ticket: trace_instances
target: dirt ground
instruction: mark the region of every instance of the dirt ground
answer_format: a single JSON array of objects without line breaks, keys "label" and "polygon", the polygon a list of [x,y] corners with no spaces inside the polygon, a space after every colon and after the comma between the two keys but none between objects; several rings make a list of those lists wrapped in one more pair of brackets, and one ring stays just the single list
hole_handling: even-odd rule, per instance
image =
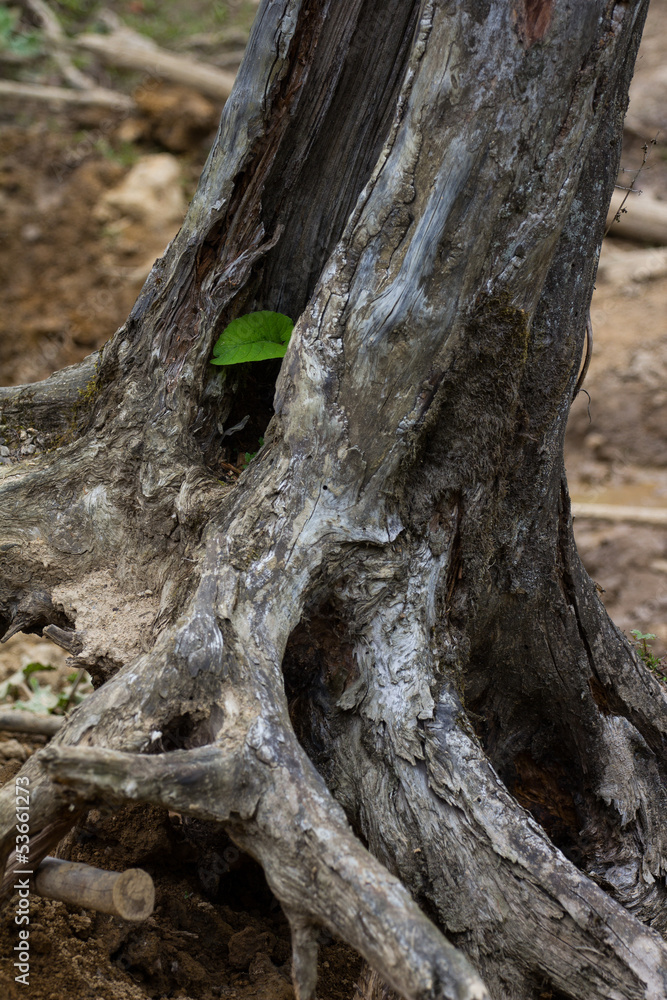
[{"label": "dirt ground", "polygon": [[[33,103],[5,101],[0,114],[0,384],[17,384],[41,379],[99,348],[126,318],[152,262],[176,232],[212,138],[221,108],[193,92],[158,83],[143,93],[138,116],[93,109],[63,112]],[[140,926],[32,895],[31,906],[31,973],[29,990],[14,981],[12,950],[17,940],[13,902],[0,916],[0,994],[11,1000],[142,1000],[172,997],[196,1000],[291,1000],[288,927],[256,864],[220,835],[215,842],[205,824],[143,806],[103,815],[97,810],[83,817],[59,850],[60,855],[115,871],[138,866],[152,873],[157,888],[155,916]],[[609,239],[603,252],[592,311],[595,347],[585,389],[572,405],[566,459],[573,501],[667,511],[667,259],[664,252]],[[623,630],[656,633],[655,652],[667,651],[667,525],[578,517],[574,525],[581,554],[614,620]],[[663,129],[636,186],[667,201],[667,81],[660,92],[653,82],[667,52],[667,0],[654,0],[636,75],[623,163],[630,172],[642,161],[641,146]],[[58,692],[67,685],[68,669],[62,651],[41,639],[18,636],[0,649],[0,683],[31,661],[54,665],[56,671],[37,675]],[[336,941],[322,940],[318,994],[321,1000],[350,1000],[361,964],[356,956]],[[0,784],[12,779],[24,759],[45,741],[0,733]],[[140,21],[148,16],[150,4],[124,4]]]}]

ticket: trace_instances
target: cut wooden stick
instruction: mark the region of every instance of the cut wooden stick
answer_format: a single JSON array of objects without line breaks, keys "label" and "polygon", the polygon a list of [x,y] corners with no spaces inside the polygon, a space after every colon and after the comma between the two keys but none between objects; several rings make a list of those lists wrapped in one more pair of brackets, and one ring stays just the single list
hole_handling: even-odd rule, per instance
[{"label": "cut wooden stick", "polygon": [[575,516],[620,522],[628,522],[643,523],[667,526],[667,508],[657,508],[581,502],[572,502],[572,511]]},{"label": "cut wooden stick", "polygon": [[64,722],[64,717],[33,713],[16,709],[0,711],[0,731],[11,732],[19,732],[50,736],[54,736]]},{"label": "cut wooden stick", "polygon": [[155,901],[154,883],[150,875],[141,869],[129,869],[121,873],[102,870],[85,864],[66,861],[47,856],[41,863],[34,878],[34,891],[41,896],[116,916],[128,921],[137,922],[143,921],[152,915]]}]

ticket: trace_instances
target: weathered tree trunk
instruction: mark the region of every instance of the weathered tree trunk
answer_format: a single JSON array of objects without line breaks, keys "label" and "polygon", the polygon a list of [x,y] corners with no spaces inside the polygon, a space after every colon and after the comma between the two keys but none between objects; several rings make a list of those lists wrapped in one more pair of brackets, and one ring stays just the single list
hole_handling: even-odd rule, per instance
[{"label": "weathered tree trunk", "polygon": [[[297,995],[312,996],[319,925],[349,941],[369,962],[365,993],[380,996],[377,975],[408,998],[665,998],[666,695],[608,619],[576,553],[562,459],[563,436],[579,368],[597,257],[617,165],[627,90],[647,4],[642,0],[465,0],[264,0],[216,142],[183,228],[155,267],[129,319],[98,356],[41,384],[0,391],[5,423],[39,430],[44,452],[2,471],[0,612],[5,632],[47,627],[100,686],[23,771],[31,779],[33,854],[45,854],[92,801],[144,800],[218,822],[259,861],[292,923]],[[208,364],[213,340],[230,318],[253,309],[276,309],[299,318],[280,376],[265,445],[235,487],[222,485],[216,475],[221,432],[244,412],[243,386],[233,372],[222,378]],[[0,795],[0,832],[7,851],[14,841],[13,787]]]}]

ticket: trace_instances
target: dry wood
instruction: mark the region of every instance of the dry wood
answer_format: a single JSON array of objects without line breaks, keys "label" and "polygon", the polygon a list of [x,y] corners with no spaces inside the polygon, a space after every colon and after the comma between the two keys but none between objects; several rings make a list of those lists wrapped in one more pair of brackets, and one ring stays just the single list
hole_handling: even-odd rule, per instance
[{"label": "dry wood", "polygon": [[575,516],[619,522],[640,523],[659,525],[667,525],[667,509],[650,507],[610,504],[603,504],[574,501],[572,505],[572,511]]},{"label": "dry wood", "polygon": [[68,104],[87,105],[95,105],[121,111],[128,111],[135,109],[135,102],[128,96],[103,88],[98,87],[84,90],[77,90],[43,85],[22,83],[6,80],[0,80],[0,95],[24,99],[32,99],[56,105]]},{"label": "dry wood", "polygon": [[115,916],[127,921],[140,922],[149,918],[153,913],[155,901],[155,891],[152,876],[140,869],[129,869],[121,873],[102,870],[85,864],[66,861],[47,856],[40,864],[34,878],[34,889],[37,895]]},{"label": "dry wood", "polygon": [[71,86],[81,89],[97,89],[93,80],[79,70],[73,63],[68,53],[69,42],[56,16],[44,0],[21,0],[22,4],[36,17],[42,28],[47,44],[55,61],[63,76]]},{"label": "dry wood", "polygon": [[[663,245],[667,244],[667,202],[658,200],[646,192],[639,193],[614,190],[607,217],[610,236],[643,242]],[[620,221],[615,221],[617,214],[621,209],[621,205],[626,210],[621,212]]]},{"label": "dry wood", "polygon": [[614,240],[605,240],[598,269],[598,279],[621,288],[626,288],[634,283],[641,283],[667,276],[667,247],[637,248],[629,248]]},{"label": "dry wood", "polygon": [[0,712],[0,730],[11,732],[21,732],[52,736],[59,730],[64,721],[64,717],[32,713],[20,710],[5,710]]},{"label": "dry wood", "polygon": [[155,78],[160,78],[188,86],[218,101],[226,101],[234,84],[235,74],[197,60],[162,49],[148,39],[122,27],[107,35],[95,34],[80,34],[74,40],[76,46],[85,51],[94,53],[110,65],[136,70]]},{"label": "dry wood", "polygon": [[73,655],[80,653],[83,647],[83,643],[74,631],[61,628],[54,624],[49,624],[43,628],[43,634],[57,645]]}]

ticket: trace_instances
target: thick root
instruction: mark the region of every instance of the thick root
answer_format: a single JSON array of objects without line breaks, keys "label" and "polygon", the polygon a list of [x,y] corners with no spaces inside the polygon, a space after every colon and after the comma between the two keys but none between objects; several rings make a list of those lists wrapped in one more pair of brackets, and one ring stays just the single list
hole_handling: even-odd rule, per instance
[{"label": "thick root", "polygon": [[263,719],[246,737],[241,751],[220,746],[146,757],[101,750],[49,747],[40,756],[52,779],[75,791],[81,802],[141,800],[223,823],[235,841],[262,863],[268,882],[288,914],[293,928],[295,990],[304,1000],[313,995],[317,947],[315,928],[321,925],[357,949],[401,995],[409,1000],[428,997],[434,1000],[486,1000],[489,994],[461,951],[453,947],[422,913],[400,883],[364,849],[350,829],[345,818],[289,732]]}]

